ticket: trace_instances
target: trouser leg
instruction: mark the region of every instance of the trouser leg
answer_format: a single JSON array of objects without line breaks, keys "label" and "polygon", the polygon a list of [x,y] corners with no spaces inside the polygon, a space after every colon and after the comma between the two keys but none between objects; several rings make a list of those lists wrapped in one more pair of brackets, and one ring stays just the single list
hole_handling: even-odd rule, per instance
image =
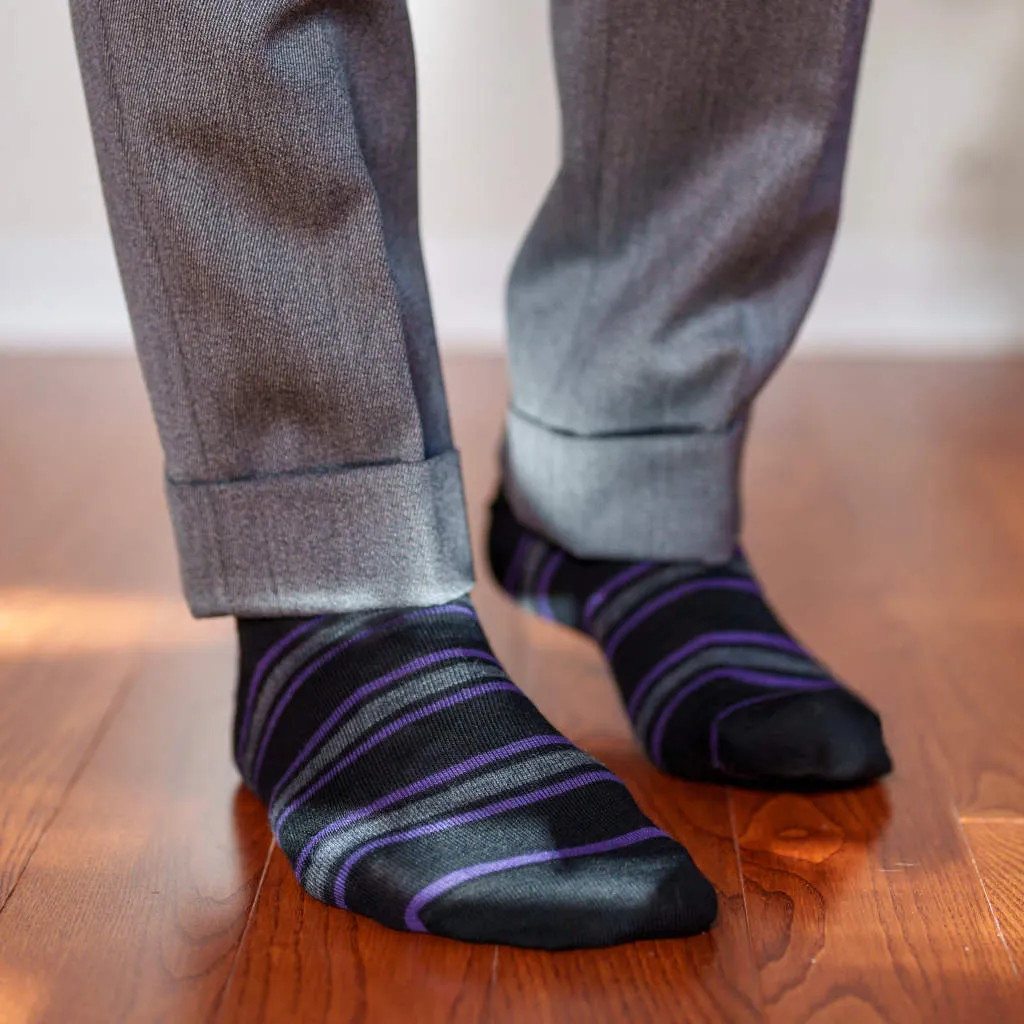
[{"label": "trouser leg", "polygon": [[735,545],[739,519],[738,472],[750,403],[791,345],[817,287],[836,231],[844,165],[868,0],[722,0],[672,0],[644,5],[627,0],[553,0],[554,33],[563,120],[563,165],[514,266],[509,295],[513,400],[508,422],[505,459],[506,489],[517,517],[580,557],[725,560]]},{"label": "trouser leg", "polygon": [[137,345],[166,457],[166,485],[188,601],[196,614],[276,615],[435,603],[468,590],[472,577],[458,458],[452,446],[418,238],[415,75],[407,16],[401,0],[311,3],[300,0],[71,0],[78,50],[112,230]]}]

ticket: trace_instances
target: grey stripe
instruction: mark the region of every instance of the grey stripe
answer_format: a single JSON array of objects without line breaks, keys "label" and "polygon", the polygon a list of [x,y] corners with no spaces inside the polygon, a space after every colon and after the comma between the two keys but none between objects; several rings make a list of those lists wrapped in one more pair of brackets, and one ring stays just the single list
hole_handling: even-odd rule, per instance
[{"label": "grey stripe", "polygon": [[806,657],[752,646],[719,646],[699,651],[674,667],[652,688],[644,699],[635,721],[635,728],[638,736],[645,736],[655,714],[661,706],[688,678],[712,669],[735,667],[804,675],[810,678],[829,678],[821,669]]},{"label": "grey stripe", "polygon": [[483,683],[494,680],[506,681],[507,677],[500,668],[475,661],[457,661],[453,660],[425,672],[421,671],[406,681],[390,685],[361,706],[322,743],[315,753],[275,797],[271,811],[273,816],[290,804],[299,792],[336,764],[346,752],[405,708],[429,698],[438,698],[469,683]]},{"label": "grey stripe", "polygon": [[509,764],[500,764],[484,774],[444,786],[442,790],[411,803],[387,810],[343,828],[323,839],[319,845],[319,852],[310,857],[303,880],[322,901],[333,901],[334,871],[316,871],[319,866],[332,865],[336,868],[361,845],[386,834],[410,828],[460,811],[488,798],[506,795],[510,790],[537,784],[555,776],[586,770],[598,770],[602,767],[592,758],[574,747],[562,747],[546,752],[538,752],[530,759]]},{"label": "grey stripe", "polygon": [[[630,584],[612,598],[595,614],[592,624],[592,632],[602,643],[608,633],[627,617],[634,609],[649,598],[678,584],[708,572],[710,566],[697,561],[688,561],[664,566]],[[750,570],[742,558],[734,558],[722,568],[723,574],[749,578]]]},{"label": "grey stripe", "polygon": [[649,574],[641,577],[610,598],[604,606],[597,611],[592,621],[592,632],[599,640],[603,640],[607,632],[625,619],[632,609],[648,598],[667,589],[673,584],[684,581],[700,574],[703,569],[697,562],[660,567]]},{"label": "grey stripe", "polygon": [[362,615],[349,616],[316,630],[304,638],[301,643],[278,660],[263,680],[255,705],[245,749],[242,753],[242,759],[247,771],[251,771],[256,753],[266,724],[280,695],[299,671],[330,646],[364,629],[369,622],[381,616],[379,610]]},{"label": "grey stripe", "polygon": [[592,633],[600,640],[604,640],[605,634],[626,618],[633,609],[648,598],[668,589],[673,585],[694,577],[707,570],[697,561],[663,566],[629,584],[621,591],[611,597],[604,606],[599,609],[592,620]]}]

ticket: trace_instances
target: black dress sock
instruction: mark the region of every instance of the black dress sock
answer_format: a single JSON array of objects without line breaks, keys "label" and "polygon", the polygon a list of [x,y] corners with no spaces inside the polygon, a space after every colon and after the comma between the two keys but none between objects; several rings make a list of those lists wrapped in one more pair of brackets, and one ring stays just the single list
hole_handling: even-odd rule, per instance
[{"label": "black dress sock", "polygon": [[492,569],[499,584],[521,604],[539,614],[584,632],[599,643],[617,682],[637,736],[653,761],[664,770],[685,779],[772,788],[825,789],[868,782],[892,770],[878,715],[796,642],[775,617],[740,550],[727,565],[580,560],[520,525],[500,494],[494,505],[489,548]]},{"label": "black dress sock", "polygon": [[240,619],[241,665],[235,732],[236,760],[248,785],[266,804],[274,833],[303,887],[320,901],[352,909],[396,929],[430,932],[464,940],[548,948],[599,946],[636,939],[690,935],[708,928],[716,914],[716,894],[682,847],[645,818],[620,780],[562,736],[507,677],[491,652],[468,598],[442,606],[300,619]]}]

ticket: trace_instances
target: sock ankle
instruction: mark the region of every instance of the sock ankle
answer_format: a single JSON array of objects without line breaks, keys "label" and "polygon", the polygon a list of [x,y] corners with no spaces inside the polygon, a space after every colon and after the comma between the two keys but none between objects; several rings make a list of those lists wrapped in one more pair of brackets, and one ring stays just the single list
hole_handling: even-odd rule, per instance
[{"label": "sock ankle", "polygon": [[775,616],[741,551],[727,565],[580,560],[518,524],[501,494],[493,505],[490,541],[490,565],[500,585],[521,604],[540,615],[584,632],[600,643],[638,736],[652,760],[667,772],[686,779],[753,786],[820,789],[865,783],[892,770],[877,714],[797,643]]},{"label": "sock ankle", "polygon": [[490,650],[468,598],[437,607],[296,619],[239,620],[241,667],[235,730],[236,760],[247,783],[267,805],[273,831],[302,885],[317,899],[365,914],[393,928],[439,934],[470,941],[552,948],[596,946],[642,938],[688,935],[708,928],[716,913],[715,893],[681,846],[651,824],[617,778],[559,734],[508,679]]}]

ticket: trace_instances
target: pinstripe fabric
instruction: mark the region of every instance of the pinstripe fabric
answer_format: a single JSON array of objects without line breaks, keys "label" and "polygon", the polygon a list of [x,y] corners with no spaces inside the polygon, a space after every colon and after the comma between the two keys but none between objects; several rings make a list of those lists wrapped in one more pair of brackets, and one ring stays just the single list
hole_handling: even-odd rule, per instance
[{"label": "pinstripe fabric", "polygon": [[723,565],[601,562],[577,559],[518,524],[501,496],[494,505],[490,547],[491,566],[506,591],[531,611],[581,630],[599,643],[618,684],[638,738],[658,767],[685,778],[743,784],[824,787],[866,781],[890,770],[877,716],[788,634],[772,612],[741,551]]},{"label": "pinstripe fabric", "polygon": [[[365,913],[393,927],[483,941],[559,947],[598,944],[656,935],[688,934],[706,927],[714,916],[714,894],[681,847],[646,820],[619,779],[553,729],[505,675],[487,644],[468,599],[433,608],[299,620],[240,621],[242,654],[235,741],[238,764],[249,786],[265,801],[276,837],[305,889],[324,902]],[[531,574],[555,576],[558,561],[523,567]]]},{"label": "pinstripe fabric", "polygon": [[[259,0],[71,0],[72,17],[105,198],[140,357],[166,457],[167,490],[187,597],[195,614],[296,615],[436,604],[469,591],[472,571],[458,456],[452,447],[419,237],[415,68],[405,0]],[[552,0],[552,29],[563,125],[560,168],[511,270],[508,300],[512,391],[504,456],[510,498],[520,519],[580,557],[725,559],[734,544],[739,520],[737,478],[750,405],[795,338],[825,266],[837,225],[846,149],[868,0],[674,0]]]}]

